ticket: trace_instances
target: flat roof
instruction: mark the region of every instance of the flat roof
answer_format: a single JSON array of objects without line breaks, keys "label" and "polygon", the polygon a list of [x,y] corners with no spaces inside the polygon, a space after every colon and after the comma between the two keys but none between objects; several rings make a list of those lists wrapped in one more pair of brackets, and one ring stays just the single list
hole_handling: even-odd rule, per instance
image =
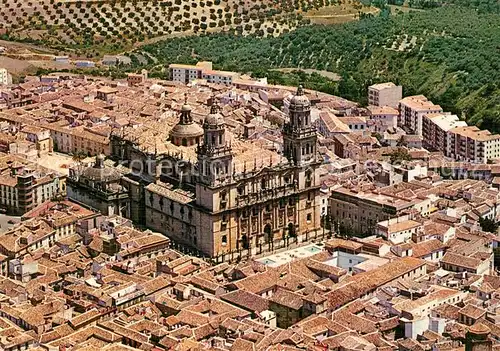
[{"label": "flat roof", "polygon": [[414,96],[410,96],[406,97],[401,100],[400,99],[400,103],[414,110],[421,111],[434,111],[441,112],[442,110],[441,106],[437,105],[436,105],[431,101],[427,99],[428,98],[423,95],[418,95]]},{"label": "flat roof", "polygon": [[175,68],[192,69],[201,70],[204,68],[200,66],[191,65],[181,64],[171,64],[170,63],[169,68]]},{"label": "flat roof", "polygon": [[377,256],[360,253],[356,256],[366,258],[366,260],[362,261],[353,267],[366,272],[379,268],[390,261],[388,259]]},{"label": "flat roof", "polygon": [[461,121],[458,116],[450,114],[432,113],[425,116],[433,123],[437,125],[440,129],[444,131],[448,131],[456,127],[467,127],[467,123],[465,121]]},{"label": "flat roof", "polygon": [[386,82],[384,83],[380,83],[369,86],[369,88],[377,90],[381,90],[396,87],[396,85],[392,82]]},{"label": "flat roof", "polygon": [[203,70],[203,74],[218,75],[230,76],[234,76],[238,74],[235,72],[228,71],[210,70]]},{"label": "flat roof", "polygon": [[500,135],[495,134],[491,134],[488,130],[481,130],[475,126],[466,126],[462,127],[457,127],[449,130],[452,133],[457,134],[471,139],[477,141],[487,141],[491,140],[500,139]]}]

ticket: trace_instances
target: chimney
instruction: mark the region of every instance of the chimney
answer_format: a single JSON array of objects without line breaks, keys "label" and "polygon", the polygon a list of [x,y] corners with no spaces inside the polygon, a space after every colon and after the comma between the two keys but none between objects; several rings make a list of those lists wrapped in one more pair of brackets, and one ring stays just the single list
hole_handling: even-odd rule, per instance
[{"label": "chimney", "polygon": [[244,125],[244,138],[249,138],[255,131],[255,126],[253,124],[249,123],[248,123]]}]

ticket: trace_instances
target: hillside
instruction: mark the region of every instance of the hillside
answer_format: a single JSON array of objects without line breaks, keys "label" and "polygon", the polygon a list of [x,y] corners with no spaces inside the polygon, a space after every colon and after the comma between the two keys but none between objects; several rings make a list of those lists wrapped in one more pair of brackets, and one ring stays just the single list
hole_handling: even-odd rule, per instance
[{"label": "hillside", "polygon": [[[406,94],[425,94],[435,102],[441,104],[444,108],[467,118],[470,122],[500,133],[500,69],[500,13],[482,13],[474,8],[466,8],[452,5],[423,11],[414,11],[388,16],[385,11],[380,16],[364,18],[360,21],[340,25],[304,27],[278,37],[258,38],[252,36],[243,38],[228,34],[218,34],[181,38],[146,46],[140,49],[159,59],[159,63],[183,62],[188,63],[203,59],[213,61],[218,68],[252,73],[257,76],[266,75],[276,82],[293,84],[301,80],[310,86],[365,103],[367,85],[382,81],[391,80],[404,86]],[[292,67],[331,71],[340,75],[343,79],[338,83],[316,75],[307,75],[302,72],[282,74],[268,69],[282,67]]]},{"label": "hillside", "polygon": [[256,34],[261,36],[281,34],[306,23],[300,13],[337,3],[336,0],[266,0],[256,3],[250,0],[204,0],[200,1],[186,0],[70,0],[0,0],[0,31],[7,40],[36,42],[65,52],[69,50],[77,54],[84,54],[91,58],[103,52],[119,51],[130,47],[135,43],[154,38],[167,38],[185,34],[191,34],[220,31],[233,31],[239,35]]}]

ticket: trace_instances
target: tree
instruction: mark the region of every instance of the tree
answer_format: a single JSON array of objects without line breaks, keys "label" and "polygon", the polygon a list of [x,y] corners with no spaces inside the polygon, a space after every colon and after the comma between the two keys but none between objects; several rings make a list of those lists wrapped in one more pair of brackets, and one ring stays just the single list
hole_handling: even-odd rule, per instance
[{"label": "tree", "polygon": [[407,146],[407,142],[405,140],[404,136],[401,136],[398,141],[397,144],[398,147],[403,146],[407,147],[405,146]]},{"label": "tree", "polygon": [[87,157],[87,155],[84,151],[80,150],[74,153],[72,157],[73,161],[80,163],[81,161]]},{"label": "tree", "polygon": [[403,148],[398,148],[398,149],[389,154],[390,158],[390,162],[393,163],[405,161],[410,161],[413,159],[412,158],[407,149]]},{"label": "tree", "polygon": [[483,231],[490,232],[496,234],[498,230],[499,225],[494,220],[487,218],[480,218],[479,221],[480,226]]}]

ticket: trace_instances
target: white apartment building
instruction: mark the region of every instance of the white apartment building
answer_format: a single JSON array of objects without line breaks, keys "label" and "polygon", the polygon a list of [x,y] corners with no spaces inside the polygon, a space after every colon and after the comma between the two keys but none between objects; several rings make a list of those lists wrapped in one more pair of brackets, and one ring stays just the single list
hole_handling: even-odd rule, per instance
[{"label": "white apartment building", "polygon": [[447,150],[446,155],[455,159],[456,160],[477,163],[487,163],[488,161],[500,158],[500,135],[493,135],[487,130],[481,130],[475,126],[466,126],[464,127],[457,127],[448,131],[447,136]]},{"label": "white apartment building", "polygon": [[386,106],[397,108],[400,100],[402,99],[402,86],[397,86],[391,82],[376,84],[369,87],[368,90],[368,101],[369,105],[377,106],[381,107]]},{"label": "white apartment building", "polygon": [[193,65],[173,64],[169,65],[170,76],[170,80],[187,84],[199,79],[203,79],[210,83],[230,85],[239,77],[239,73],[234,72],[213,70],[212,63],[213,62],[203,61]]},{"label": "white apartment building", "polygon": [[461,121],[458,116],[447,113],[433,113],[423,116],[422,126],[422,134],[424,146],[433,150],[442,152],[442,153],[447,155],[449,154],[448,139],[448,132],[452,129],[459,127],[467,127],[467,123],[465,121]]},{"label": "white apartment building", "polygon": [[169,65],[170,75],[170,79],[173,81],[180,82],[186,84],[190,83],[197,79],[201,79],[202,75],[203,67],[199,65],[199,63],[195,66],[191,65],[173,64]]},{"label": "white apartment building", "polygon": [[435,113],[442,113],[443,111],[439,105],[436,105],[430,101],[423,95],[419,95],[413,96],[406,97],[399,102],[400,118],[398,122],[398,125],[410,133],[422,136],[422,120],[424,115]]},{"label": "white apartment building", "polygon": [[447,156],[459,161],[463,161],[477,163],[487,163],[488,161],[500,158],[500,135],[493,135],[487,130],[481,130],[475,126],[468,126],[466,122],[460,120],[458,116],[447,113],[430,113],[422,116],[422,136],[426,147],[436,151],[440,151]]},{"label": "white apartment building", "polygon": [[5,68],[0,68],[0,85],[7,85],[12,84],[12,78],[11,76]]},{"label": "white apartment building", "polygon": [[210,70],[206,70],[208,71],[203,71],[202,77],[208,82],[218,84],[231,85],[235,79],[239,76],[238,74],[234,72],[224,71]]}]

